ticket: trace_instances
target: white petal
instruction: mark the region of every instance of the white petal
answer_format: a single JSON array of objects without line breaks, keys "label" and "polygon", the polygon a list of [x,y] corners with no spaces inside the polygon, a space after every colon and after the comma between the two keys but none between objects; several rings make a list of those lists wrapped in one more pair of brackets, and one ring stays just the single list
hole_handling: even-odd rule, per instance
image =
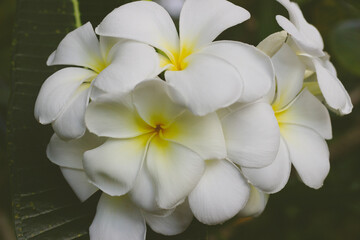
[{"label": "white petal", "polygon": [[159,207],[169,209],[174,207],[183,201],[196,185],[202,176],[204,168],[204,162],[199,155],[198,155],[191,150],[181,145],[164,140],[157,136],[155,136],[151,141],[148,151],[146,160],[150,175],[154,180],[157,190],[157,194],[156,199]]},{"label": "white petal", "polygon": [[84,157],[84,169],[92,183],[106,193],[113,196],[119,196],[127,193],[133,186],[146,153],[147,145],[150,135],[144,135],[139,137],[127,139],[109,139],[101,146],[92,150],[85,152]]},{"label": "white petal", "polygon": [[144,219],[139,209],[135,207],[127,197],[112,197],[105,194],[102,194],[98,204],[96,214],[94,219],[90,227],[89,232],[91,240],[117,240],[121,239],[128,240],[145,240],[146,232],[146,224]]},{"label": "white petal", "polygon": [[99,136],[103,136],[117,138],[129,138],[139,136],[154,130],[144,122],[137,113],[131,101],[131,95],[121,95],[117,94],[115,95],[105,95],[98,98],[89,104],[85,116],[85,121],[89,131],[94,133]]},{"label": "white petal", "polygon": [[85,201],[86,200],[98,190],[98,188],[93,185],[89,182],[87,177],[84,171],[75,169],[61,167],[61,171],[64,177],[77,196],[81,201]]},{"label": "white petal", "polygon": [[90,94],[90,84],[82,84],[77,90],[72,97],[68,102],[60,114],[57,118],[52,124],[53,129],[57,135],[64,139],[72,139],[82,137],[86,130],[85,121],[85,111],[87,106],[88,106]]},{"label": "white petal", "polygon": [[131,91],[135,86],[137,84],[142,81],[156,76],[160,70],[159,65],[159,59],[155,49],[146,44],[128,40],[120,42],[111,50],[109,58],[109,64],[98,76],[93,85],[109,93],[124,92]]},{"label": "white petal", "polygon": [[243,79],[244,89],[239,101],[246,102],[250,102],[258,99],[264,96],[269,90],[274,81],[275,75],[272,63],[269,57],[253,46],[235,41],[220,41],[210,44],[209,46],[202,50],[202,52],[214,55],[227,61],[233,65],[238,71]]},{"label": "white petal", "polygon": [[150,80],[141,83],[137,85],[133,92],[133,101],[136,108],[138,112],[141,117],[145,121],[150,125],[155,128],[160,124],[163,125],[167,125],[174,121],[174,119],[180,115],[184,111],[184,107],[181,106],[172,102],[168,94],[169,87],[167,83],[161,80]]},{"label": "white petal", "polygon": [[272,57],[273,65],[274,65],[277,82],[277,96],[273,106],[275,110],[279,110],[291,102],[301,90],[303,85],[303,81],[305,72],[305,67],[301,61],[287,44],[283,44],[280,50]]},{"label": "white petal", "polygon": [[188,65],[185,70],[179,71],[165,71],[165,77],[171,86],[179,92],[179,94],[172,94],[172,98],[177,102],[186,106],[196,115],[205,115],[220,108],[226,107],[238,100],[242,93],[243,89],[243,82],[239,73],[230,63],[220,58],[207,54],[193,54],[187,58],[188,62]]},{"label": "white petal", "polygon": [[212,225],[222,223],[235,216],[245,205],[249,197],[250,189],[246,181],[237,168],[231,163],[224,159],[222,160],[217,160],[207,161],[204,174],[198,184],[189,196],[189,200],[190,206],[195,217],[201,222],[205,224]]},{"label": "white petal", "polygon": [[264,210],[268,201],[269,195],[264,193],[261,191],[252,186],[251,185],[250,197],[245,207],[239,212],[238,216],[241,217],[256,217],[260,215]]},{"label": "white petal", "polygon": [[93,85],[92,86],[90,96],[90,100],[93,101],[97,100],[100,97],[108,93],[98,88]]},{"label": "white petal", "polygon": [[299,95],[284,111],[276,113],[276,117],[279,123],[290,123],[304,126],[312,129],[322,136],[323,138],[328,139],[332,139],[332,130],[331,125],[330,116],[325,106],[305,88]]},{"label": "white petal", "polygon": [[212,158],[221,159],[226,157],[226,149],[224,137],[220,120],[218,118],[216,113],[211,113],[207,115],[202,117],[194,115],[188,111],[186,111],[177,118],[170,126],[170,127],[162,131],[164,139],[172,141],[181,144],[191,149],[195,152],[199,154],[203,159],[210,159]]},{"label": "white petal", "polygon": [[332,63],[331,61],[330,63],[330,57],[325,51],[326,55],[324,57],[320,58],[322,61],[323,65],[333,76],[337,76],[337,72],[335,67]]},{"label": "white petal", "polygon": [[285,42],[288,36],[286,31],[279,31],[281,32],[277,32],[270,35],[259,43],[257,47],[259,49],[269,56],[270,57],[272,57],[282,46]]},{"label": "white petal", "polygon": [[184,4],[180,16],[180,21],[179,25],[180,31],[181,49],[189,47],[192,49],[197,50],[205,46],[214,40],[221,32],[250,18],[250,13],[246,10],[228,1],[222,0],[187,0]]},{"label": "white petal", "polygon": [[84,152],[91,149],[95,148],[101,145],[105,140],[87,132],[83,137],[78,139],[67,141],[61,140],[55,133],[52,137],[47,147],[46,152],[47,156],[51,162],[58,165],[62,167],[72,168],[74,169],[83,170],[83,164],[82,166],[83,156]]},{"label": "white petal", "polygon": [[291,170],[291,163],[287,147],[282,138],[280,141],[279,150],[275,159],[273,163],[268,166],[261,168],[241,168],[244,175],[249,181],[250,183],[264,192],[269,193],[275,193],[281,190],[286,184],[289,178]]},{"label": "white petal", "polygon": [[178,51],[179,47],[179,41],[177,31],[173,22],[170,16],[166,11],[166,10],[156,3],[149,1],[138,1],[126,4],[114,10],[109,14],[107,15],[96,29],[96,33],[100,35],[131,39],[149,44],[171,55],[170,51]]},{"label": "white petal", "polygon": [[147,223],[151,228],[154,231],[163,235],[174,235],[179,234],[186,230],[191,223],[193,219],[193,215],[191,211],[187,200],[185,202],[177,207],[173,213],[167,216],[159,216],[146,213],[143,213]]},{"label": "white petal", "polygon": [[166,9],[173,18],[178,19],[183,5],[185,0],[174,0],[170,1],[166,0],[155,0],[155,2],[157,2]]},{"label": "white petal", "polygon": [[330,166],[329,159],[329,151],[327,145],[325,141],[322,137],[312,130],[308,128],[290,124],[281,124],[281,133],[286,142],[290,154],[290,158],[299,175],[304,183],[310,187],[317,189],[321,187],[329,171]]},{"label": "white petal", "polygon": [[63,40],[60,43],[57,49],[49,58],[46,65],[71,65],[82,66],[87,67],[95,71],[100,72],[104,64],[104,60],[102,57],[100,50],[99,42],[95,34],[92,26],[90,22],[89,22],[67,34]]},{"label": "white petal", "polygon": [[109,53],[112,48],[118,43],[126,40],[114,37],[112,37],[100,36],[100,48],[103,59],[107,60],[108,58]]},{"label": "white petal", "polygon": [[149,213],[160,215],[162,215],[169,212],[169,210],[160,209],[156,202],[156,189],[155,184],[148,171],[146,164],[143,164],[138,174],[137,178],[133,187],[129,193],[132,201],[140,208]]},{"label": "white petal", "polygon": [[96,76],[94,72],[86,69],[70,67],[59,70],[56,72],[47,79],[44,83],[41,88],[35,104],[35,117],[40,123],[44,124],[48,124],[55,120],[63,109],[66,104],[83,82]]},{"label": "white petal", "polygon": [[321,61],[317,58],[314,58],[313,61],[316,71],[316,73],[320,89],[325,99],[327,104],[333,109],[338,110],[342,115],[351,113],[353,106],[349,95],[339,79],[334,75],[328,69],[322,65]]},{"label": "white petal", "polygon": [[279,147],[280,135],[278,125],[272,109],[269,104],[262,102],[256,102],[256,103],[245,105],[245,106],[234,111],[222,119],[222,124],[228,152],[229,159],[243,167],[263,167],[272,163],[276,156]]},{"label": "white petal", "polygon": [[298,32],[296,33],[289,31],[293,31],[284,21],[277,18],[279,25],[291,34],[293,35],[294,39],[303,50],[307,53],[316,56],[322,56],[325,54],[321,51],[324,47],[322,38],[318,30],[312,25],[307,22],[304,17],[297,3],[291,2],[288,0],[278,0],[279,4],[280,3],[288,10],[290,18],[291,23],[295,26]]}]

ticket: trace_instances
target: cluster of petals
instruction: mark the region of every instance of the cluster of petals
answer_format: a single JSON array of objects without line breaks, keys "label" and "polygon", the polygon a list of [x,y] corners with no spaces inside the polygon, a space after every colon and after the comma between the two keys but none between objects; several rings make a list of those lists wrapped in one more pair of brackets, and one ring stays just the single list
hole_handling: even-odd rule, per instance
[{"label": "cluster of petals", "polygon": [[276,117],[281,135],[279,147],[275,160],[269,165],[264,168],[242,168],[242,172],[251,183],[258,188],[267,193],[274,193],[280,191],[286,184],[290,175],[291,165],[292,163],[303,182],[310,187],[315,188],[320,188],[329,171],[329,151],[325,139],[332,139],[332,134],[330,116],[325,106],[303,86],[303,80],[305,72],[305,66],[292,50],[288,44],[284,43],[272,58],[273,63],[276,75],[276,84],[264,99],[269,105],[271,105]]},{"label": "cluster of petals", "polygon": [[[305,64],[309,75],[316,74],[315,80],[322,95],[330,109],[331,109],[342,115],[349,114],[352,110],[353,106],[349,95],[341,82],[337,77],[337,73],[332,63],[330,62],[328,54],[324,50],[324,44],[320,33],[315,27],[307,22],[297,4],[288,0],[276,0],[286,8],[289,13],[289,20],[282,16],[276,16],[276,19],[279,25],[291,36],[288,41],[292,48]],[[315,81],[311,79],[310,81]]]},{"label": "cluster of petals", "polygon": [[95,30],[87,23],[66,35],[47,61],[47,65],[69,65],[50,76],[43,84],[35,105],[35,117],[42,124],[51,124],[55,132],[47,148],[48,159],[59,166],[66,180],[80,200],[84,201],[98,191],[102,192],[90,231],[90,239],[146,239],[146,224],[156,232],[166,235],[174,235],[185,231],[194,218],[207,225],[220,224],[236,216],[241,217],[258,216],[265,208],[269,195],[282,190],[289,179],[292,164],[305,185],[316,189],[321,187],[329,171],[329,151],[325,141],[332,138],[330,116],[320,97],[314,95],[314,86],[318,86],[328,107],[343,114],[351,113],[352,106],[349,96],[336,76],[336,72],[323,49],[322,38],[315,27],[306,22],[298,6],[287,0],[277,0],[289,10],[290,20],[278,15],[276,20],[285,31],[271,35],[256,47],[235,41],[214,41],[221,32],[248,19],[250,15],[246,10],[226,0],[185,0],[179,18],[179,34],[167,10],[153,1],[136,1],[123,5],[109,13]]},{"label": "cluster of petals", "polygon": [[159,5],[150,1],[140,1],[126,4],[109,13],[95,30],[99,35],[104,36],[130,39],[147,43],[159,50],[160,65],[165,71],[165,80],[178,91],[171,94],[173,100],[187,107],[196,115],[204,115],[230,105],[237,101],[253,101],[260,98],[269,90],[273,76],[270,60],[260,51],[254,47],[243,43],[232,41],[213,41],[219,34],[228,28],[247,20],[250,16],[248,11],[227,1],[221,0],[188,0],[184,2],[179,21],[179,35],[169,14]]},{"label": "cluster of petals", "polygon": [[80,138],[85,132],[86,128],[84,120],[85,111],[90,99],[95,97],[103,92],[126,92],[131,90],[134,86],[145,78],[154,77],[159,73],[158,58],[154,49],[145,44],[137,42],[106,37],[101,37],[99,42],[90,23],[87,23],[67,35],[60,43],[56,51],[51,54],[47,62],[48,65],[71,65],[80,67],[70,67],[64,68],[56,72],[47,79],[42,86],[35,104],[35,116],[38,121],[43,124],[47,124],[51,123],[55,132],[64,139]]}]

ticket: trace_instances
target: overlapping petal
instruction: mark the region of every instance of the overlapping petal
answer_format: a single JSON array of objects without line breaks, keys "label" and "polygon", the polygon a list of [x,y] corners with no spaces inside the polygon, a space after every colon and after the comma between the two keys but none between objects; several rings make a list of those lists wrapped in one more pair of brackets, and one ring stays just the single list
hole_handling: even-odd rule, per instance
[{"label": "overlapping petal", "polygon": [[107,95],[98,98],[89,105],[86,112],[85,117],[86,126],[88,127],[89,131],[94,133],[99,136],[103,136],[115,138],[126,138],[139,136],[153,131],[141,118],[137,113],[132,103],[130,95],[120,95]]},{"label": "overlapping petal", "polygon": [[92,71],[86,69],[69,67],[58,71],[49,77],[44,83],[41,88],[35,104],[35,117],[40,123],[44,124],[48,124],[54,121],[59,115],[63,110],[66,105],[80,86],[86,81],[95,77],[95,73]]},{"label": "overlapping petal", "polygon": [[156,198],[159,207],[167,209],[173,208],[182,202],[192,190],[200,179],[204,170],[204,161],[200,156],[191,150],[179,144],[167,141],[162,139],[158,136],[155,136],[151,141],[146,157],[146,161],[149,172],[157,187]]},{"label": "overlapping petal", "polygon": [[137,206],[150,214],[150,213],[154,214],[158,214],[167,213],[169,210],[160,209],[156,202],[156,188],[154,180],[150,177],[149,171],[146,164],[143,164],[139,172],[136,180],[134,185],[129,194],[131,199]]},{"label": "overlapping petal", "polygon": [[73,139],[81,137],[85,133],[86,129],[84,117],[86,108],[88,105],[90,94],[90,87],[88,83],[80,85],[76,91],[73,96],[69,100],[60,114],[56,119],[56,120],[52,122],[52,126],[57,135],[65,139]]},{"label": "overlapping petal", "polygon": [[240,172],[240,170],[227,160],[222,159],[220,160],[215,160],[207,161],[206,164],[205,171],[201,179],[189,196],[189,200],[190,206],[194,215],[201,223],[212,225],[222,223],[236,215],[244,206],[248,200],[250,189],[245,179]]},{"label": "overlapping petal", "polygon": [[269,104],[262,102],[254,102],[256,103],[244,105],[244,106],[234,110],[229,114],[222,118],[222,125],[227,147],[228,155],[229,159],[242,167],[263,167],[272,163],[276,156],[279,145],[280,134],[278,124],[273,111]]},{"label": "overlapping petal", "polygon": [[130,191],[134,184],[146,154],[147,147],[151,134],[147,134],[139,137],[127,139],[109,139],[101,146],[92,150],[85,152],[83,165],[90,181],[104,192],[112,196],[119,196],[125,194]]},{"label": "overlapping petal", "polygon": [[325,139],[332,139],[332,130],[331,125],[330,116],[325,106],[305,88],[292,103],[284,111],[276,113],[276,118],[280,124],[284,123],[288,123],[300,125],[313,129],[315,131]]},{"label": "overlapping petal", "polygon": [[155,77],[160,71],[158,54],[156,53],[155,49],[146,44],[130,40],[124,41],[125,40],[119,42],[114,46],[112,48],[109,54],[108,59],[109,65],[98,75],[94,85],[98,88],[110,93],[119,92],[126,92],[130,91],[140,82],[146,79]]},{"label": "overlapping petal", "polygon": [[287,44],[283,44],[279,51],[272,57],[273,65],[274,65],[277,82],[277,94],[275,100],[272,105],[275,110],[280,110],[292,101],[295,97],[301,90],[303,85],[303,81],[305,72],[305,67],[301,61]]},{"label": "overlapping petal", "polygon": [[46,153],[50,161],[62,167],[70,168],[79,170],[83,170],[83,166],[82,161],[84,152],[91,149],[95,148],[101,145],[105,140],[87,132],[82,138],[68,141],[64,141],[55,134],[52,137],[47,147]]},{"label": "overlapping petal", "polygon": [[88,179],[84,171],[82,170],[75,169],[63,167],[60,167],[61,171],[64,177],[77,196],[81,201],[85,201],[86,200],[97,191],[98,191],[98,188],[93,185],[94,184],[89,183]]},{"label": "overlapping petal", "polygon": [[312,59],[316,70],[316,73],[320,89],[328,105],[333,109],[338,110],[342,114],[349,114],[352,110],[353,106],[349,95],[340,81],[336,76],[331,73],[332,71],[328,69],[323,65],[319,59]]},{"label": "overlapping petal", "polygon": [[164,139],[171,141],[181,144],[187,147],[200,155],[204,159],[210,159],[212,158],[221,159],[226,157],[226,150],[225,141],[222,129],[221,123],[215,112],[202,117],[195,116],[188,111],[186,111],[177,118],[170,126],[170,127],[163,131],[162,134]]},{"label": "overlapping petal", "polygon": [[260,215],[264,210],[267,204],[269,196],[268,194],[264,193],[253,186],[251,186],[250,196],[248,201],[244,208],[239,212],[238,216],[241,217],[256,217]]},{"label": "overlapping petal", "polygon": [[125,4],[114,10],[109,14],[107,15],[96,29],[97,34],[105,36],[110,36],[135,40],[149,44],[161,50],[169,55],[172,55],[171,51],[179,52],[179,39],[177,31],[173,22],[170,16],[164,8],[154,2],[148,1],[137,1],[131,3]]},{"label": "overlapping petal", "polygon": [[264,96],[269,90],[274,81],[274,70],[270,58],[256,48],[250,45],[233,41],[218,41],[211,44],[201,51],[204,53],[211,54],[221,58],[227,61],[233,65],[241,75],[244,87],[243,92],[240,97],[239,101],[248,102],[256,100]]},{"label": "overlapping petal", "polygon": [[180,93],[171,95],[173,100],[186,106],[196,115],[205,115],[218,109],[224,107],[226,107],[238,100],[242,93],[243,89],[243,84],[240,75],[234,66],[222,59],[209,54],[198,53],[187,57],[188,65],[183,71],[168,71],[165,73],[165,77],[169,84]]},{"label": "overlapping petal", "polygon": [[155,232],[165,235],[175,235],[181,233],[186,230],[186,229],[190,224],[193,218],[193,215],[189,206],[188,201],[186,201],[180,205],[176,208],[174,212],[167,216],[159,216],[142,212],[145,218],[147,223],[151,228]]},{"label": "overlapping petal", "polygon": [[222,32],[228,28],[241,23],[250,18],[250,13],[246,10],[228,1],[222,0],[186,0],[181,11],[179,27],[181,43],[181,49],[191,49],[198,50],[210,43]]},{"label": "overlapping petal", "polygon": [[145,240],[146,230],[146,224],[144,219],[139,209],[135,206],[132,203],[126,196],[120,197],[112,197],[103,193],[98,204],[96,214],[94,219],[90,227],[89,233],[92,240],[113,240],[124,239],[141,240]]},{"label": "overlapping petal", "polygon": [[47,62],[48,65],[70,65],[83,66],[92,69],[97,72],[101,72],[104,60],[101,53],[98,40],[95,34],[92,26],[90,22],[89,22],[71,32],[66,35],[65,37],[60,43],[56,51],[51,54]]},{"label": "overlapping petal", "polygon": [[280,3],[289,11],[290,21],[282,16],[276,16],[276,19],[279,25],[290,34],[291,34],[298,46],[306,53],[319,57],[324,56],[323,50],[324,46],[322,38],[318,30],[312,25],[307,22],[304,17],[298,5],[295,3],[288,0],[276,0]]},{"label": "overlapping petal", "polygon": [[114,37],[100,36],[99,45],[100,43],[100,49],[102,56],[106,63],[107,61],[108,63],[108,58],[110,51],[116,44],[127,40],[123,39],[122,39]]},{"label": "overlapping petal", "polygon": [[275,193],[281,190],[286,184],[289,178],[291,169],[291,163],[288,151],[286,144],[281,138],[278,152],[276,157],[273,163],[268,166],[261,168],[241,168],[244,175],[249,181],[251,184],[264,192],[269,193]]},{"label": "overlapping petal", "polygon": [[167,83],[161,80],[150,80],[137,85],[132,94],[133,98],[133,102],[137,111],[143,120],[147,122],[151,126],[155,128],[160,124],[164,127],[167,126],[175,120],[185,109],[184,107],[179,105],[172,102],[168,94],[169,90],[169,87]]},{"label": "overlapping petal", "polygon": [[285,42],[288,36],[288,35],[286,31],[279,31],[281,32],[277,32],[270,35],[259,43],[257,47],[259,49],[270,57],[273,57],[275,54],[282,46]]},{"label": "overlapping petal", "polygon": [[289,152],[291,161],[296,169],[303,182],[310,187],[315,188],[320,188],[329,171],[330,166],[329,159],[329,151],[325,140],[316,132],[309,128],[291,124],[282,124],[280,129],[283,137],[286,142]]}]

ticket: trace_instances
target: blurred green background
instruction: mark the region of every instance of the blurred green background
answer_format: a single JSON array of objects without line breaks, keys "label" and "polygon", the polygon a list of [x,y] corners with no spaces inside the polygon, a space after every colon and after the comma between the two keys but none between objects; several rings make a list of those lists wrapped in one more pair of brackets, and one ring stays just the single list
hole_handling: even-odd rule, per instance
[{"label": "blurred green background", "polygon": [[[297,0],[302,9],[307,20],[318,28],[324,39],[326,51],[331,55],[331,59],[336,67],[339,77],[350,94],[354,105],[353,113],[343,118],[332,114],[333,133],[334,139],[328,142],[331,153],[331,170],[321,190],[313,190],[301,183],[294,172],[288,184],[283,191],[271,196],[267,207],[261,216],[246,222],[234,220],[223,225],[209,228],[209,240],[236,239],[287,239],[291,240],[304,239],[360,239],[360,111],[358,107],[360,103],[360,0]],[[8,99],[10,95],[11,81],[10,73],[12,32],[15,15],[16,0],[0,0],[0,152],[1,156],[0,175],[0,239],[9,240],[15,239],[9,218],[10,212],[7,166],[5,159],[5,127]],[[223,33],[219,38],[237,40],[256,45],[264,38],[270,34],[281,30],[275,20],[275,15],[279,14],[287,16],[287,12],[274,0],[233,0],[233,2],[245,8],[251,12],[252,18],[243,24],[232,28]]]}]

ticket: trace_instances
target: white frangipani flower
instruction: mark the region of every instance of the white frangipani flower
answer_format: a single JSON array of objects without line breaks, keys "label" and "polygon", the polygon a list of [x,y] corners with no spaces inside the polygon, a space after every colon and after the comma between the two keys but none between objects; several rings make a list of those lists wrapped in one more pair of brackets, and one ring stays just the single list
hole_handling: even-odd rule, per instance
[{"label": "white frangipani flower", "polygon": [[[92,240],[115,239],[125,239],[144,240],[146,233],[146,223],[156,232],[166,235],[174,235],[183,232],[190,224],[193,218],[188,202],[186,201],[175,209],[159,212],[155,214],[147,212],[143,209],[135,205],[127,195],[116,197],[112,197],[103,193],[98,204],[96,215],[90,228],[90,237]],[[81,201],[84,201],[100,189],[90,183],[82,164],[84,152],[97,147],[105,142],[105,138],[100,138],[87,132],[84,136],[78,139],[67,141],[62,140],[55,133],[51,139],[47,149],[47,157],[54,163],[60,166],[63,175],[75,193]]]},{"label": "white frangipani flower", "polygon": [[224,41],[212,42],[221,32],[248,19],[250,15],[246,10],[225,0],[187,0],[184,4],[180,15],[178,35],[175,25],[166,10],[156,3],[148,1],[139,1],[126,4],[116,9],[104,18],[96,30],[99,35],[131,39],[147,43],[158,49],[161,57],[161,67],[166,70],[165,79],[177,91],[171,93],[171,99],[187,107],[196,115],[204,115],[230,105],[237,101],[252,101],[265,95],[270,88],[274,75],[271,63],[268,57],[260,51],[252,46],[238,42]]},{"label": "white frangipani flower", "polygon": [[[105,95],[90,103],[85,116],[86,124],[90,132],[100,136],[109,138],[104,144],[97,148],[86,152],[84,156],[84,168],[91,182],[109,195],[120,196],[130,192],[131,197],[136,204],[145,208],[150,211],[154,208],[170,209],[181,203],[196,186],[203,174],[205,165],[204,159],[222,159],[226,157],[226,147],[220,121],[215,112],[202,117],[194,115],[183,107],[172,102],[168,94],[170,86],[165,82],[160,80],[149,80],[138,85],[130,95]],[[147,194],[147,197],[141,197],[142,193]]]},{"label": "white frangipani flower", "polygon": [[330,108],[342,114],[349,114],[352,110],[353,106],[349,95],[341,82],[337,77],[335,69],[329,59],[328,55],[323,50],[324,46],[322,38],[318,30],[306,21],[298,5],[295,3],[288,0],[276,0],[280,3],[289,11],[290,20],[289,20],[282,16],[276,16],[276,20],[281,27],[291,35],[289,42],[296,54],[300,56],[308,69],[316,74],[319,87],[326,102]]},{"label": "white frangipani flower", "polygon": [[305,67],[289,46],[285,43],[280,50],[273,56],[272,60],[274,65],[277,81],[276,87],[274,86],[268,97],[269,104],[271,104],[280,128],[281,138],[279,149],[275,161],[270,165],[263,168],[242,168],[242,172],[253,185],[265,192],[270,193],[274,193],[279,191],[284,187],[288,180],[290,173],[292,163],[303,182],[310,187],[315,188],[320,188],[329,171],[329,151],[325,139],[331,139],[332,135],[330,117],[326,107],[306,89],[302,90]]},{"label": "white frangipani flower", "polygon": [[59,70],[48,78],[44,83],[40,90],[35,106],[35,116],[38,121],[43,124],[47,124],[52,123],[55,132],[61,137],[65,139],[69,139],[81,137],[85,131],[84,113],[90,97],[94,97],[96,93],[103,91],[106,92],[129,91],[138,83],[148,77],[156,76],[159,72],[159,59],[154,49],[148,45],[133,41],[125,40],[120,40],[113,38],[101,37],[99,42],[90,23],[87,23],[66,35],[59,45],[56,51],[52,53],[47,62],[48,65],[73,65],[81,67],[69,67]]}]

